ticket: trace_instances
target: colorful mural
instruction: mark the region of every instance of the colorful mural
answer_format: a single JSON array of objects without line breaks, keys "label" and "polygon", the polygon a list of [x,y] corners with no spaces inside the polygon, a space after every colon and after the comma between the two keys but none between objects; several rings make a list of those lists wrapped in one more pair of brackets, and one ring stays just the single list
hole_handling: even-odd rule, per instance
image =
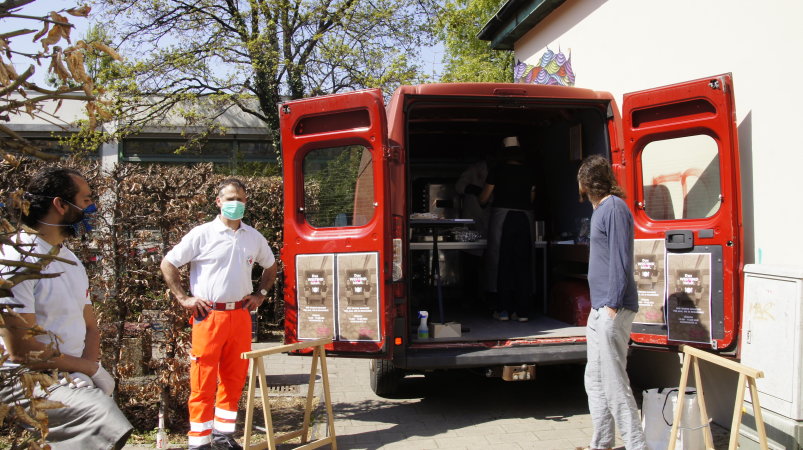
[{"label": "colorful mural", "polygon": [[542,55],[538,64],[534,66],[526,64],[520,61],[514,66],[514,81],[520,83],[568,86],[574,86],[575,82],[575,76],[571,66],[571,51],[568,57],[559,50],[557,54],[548,48]]}]

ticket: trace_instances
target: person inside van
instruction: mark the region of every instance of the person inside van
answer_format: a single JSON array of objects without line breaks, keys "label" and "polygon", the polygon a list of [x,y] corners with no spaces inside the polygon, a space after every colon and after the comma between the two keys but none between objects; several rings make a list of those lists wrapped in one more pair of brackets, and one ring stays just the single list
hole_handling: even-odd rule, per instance
[{"label": "person inside van", "polygon": [[[486,180],[489,166],[491,165],[493,153],[489,152],[486,157],[468,166],[461,174],[455,184],[455,190],[461,197],[461,207],[460,218],[471,219],[475,222],[469,227],[483,238],[487,237],[488,230],[489,208],[480,204],[479,198]],[[467,275],[462,285],[463,289],[462,296],[462,306],[466,308],[480,308],[487,311],[483,296],[486,291],[482,274],[484,254],[484,248],[462,250],[461,259],[461,265]]]},{"label": "person inside van", "polygon": [[463,171],[455,184],[455,191],[462,196],[462,200],[461,217],[474,220],[473,228],[483,236],[487,236],[488,226],[489,209],[480,203],[480,196],[486,181],[493,154],[489,153],[485,158],[470,165]]},{"label": "person inside van", "polygon": [[533,263],[534,221],[533,202],[535,198],[535,182],[534,171],[527,166],[525,155],[517,136],[503,138],[503,147],[498,158],[499,163],[490,169],[486,182],[480,196],[480,202],[483,206],[488,203],[492,196],[488,237],[488,244],[486,250],[486,288],[496,304],[493,316],[500,321],[512,320],[523,322],[528,321],[530,307],[529,303],[533,292]]}]

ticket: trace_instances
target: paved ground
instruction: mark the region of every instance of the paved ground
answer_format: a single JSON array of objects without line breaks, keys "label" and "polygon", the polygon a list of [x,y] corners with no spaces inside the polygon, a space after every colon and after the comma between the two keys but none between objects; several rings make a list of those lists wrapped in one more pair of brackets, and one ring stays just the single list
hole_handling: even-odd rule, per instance
[{"label": "paved ground", "polygon": [[[582,379],[583,366],[538,367],[535,382],[505,382],[499,379],[489,379],[472,371],[455,371],[409,376],[403,381],[399,394],[390,399],[378,397],[370,390],[368,360],[327,357],[334,410],[338,449],[539,449],[571,449],[588,444],[592,430]],[[296,380],[308,377],[311,358],[276,354],[266,359],[268,377]],[[716,449],[727,449],[727,431],[714,427]],[[153,447],[127,445],[124,449],[133,450]],[[170,448],[186,447],[186,442],[170,444]],[[279,344],[254,344],[255,349]],[[618,450],[623,449],[621,440],[617,439]],[[315,429],[325,433],[325,425]]]},{"label": "paved ground", "polygon": [[[569,449],[588,444],[591,428],[582,381],[582,371],[577,369],[545,369],[539,372],[537,382],[508,383],[497,379],[488,379],[471,372],[450,372],[407,378],[397,398],[386,399],[375,396],[369,386],[367,361],[330,358],[333,399],[339,447],[354,449],[398,448],[431,449],[476,449],[492,447],[496,449]],[[297,364],[291,360],[280,364]],[[278,364],[270,369],[279,370]]]},{"label": "paved ground", "polygon": [[[496,450],[507,449],[571,449],[588,444],[591,427],[582,380],[582,367],[540,368],[535,382],[505,382],[498,379],[487,379],[476,372],[460,371],[413,376],[404,379],[399,395],[392,399],[380,398],[370,390],[367,359],[327,358],[334,407],[338,447],[344,449],[482,449],[492,447]],[[268,375],[308,374],[311,358],[276,354],[265,360]],[[256,348],[272,344],[254,344]],[[144,447],[126,446],[131,450]]]}]

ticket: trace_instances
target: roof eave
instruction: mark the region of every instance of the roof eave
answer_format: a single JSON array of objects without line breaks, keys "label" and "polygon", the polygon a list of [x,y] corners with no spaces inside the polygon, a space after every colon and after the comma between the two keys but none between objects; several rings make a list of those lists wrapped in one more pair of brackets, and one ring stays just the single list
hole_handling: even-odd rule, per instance
[{"label": "roof eave", "polygon": [[490,48],[498,50],[512,50],[516,41],[533,28],[567,0],[508,0],[486,24],[477,35],[477,39],[490,41]]}]

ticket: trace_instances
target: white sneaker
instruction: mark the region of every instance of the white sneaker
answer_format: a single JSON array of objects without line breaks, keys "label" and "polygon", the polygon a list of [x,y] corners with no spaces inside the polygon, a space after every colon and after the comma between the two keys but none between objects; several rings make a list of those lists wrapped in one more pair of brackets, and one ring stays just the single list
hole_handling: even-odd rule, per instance
[{"label": "white sneaker", "polygon": [[511,320],[521,322],[528,322],[529,318],[527,317],[519,316],[515,313],[514,312],[511,316]]}]

